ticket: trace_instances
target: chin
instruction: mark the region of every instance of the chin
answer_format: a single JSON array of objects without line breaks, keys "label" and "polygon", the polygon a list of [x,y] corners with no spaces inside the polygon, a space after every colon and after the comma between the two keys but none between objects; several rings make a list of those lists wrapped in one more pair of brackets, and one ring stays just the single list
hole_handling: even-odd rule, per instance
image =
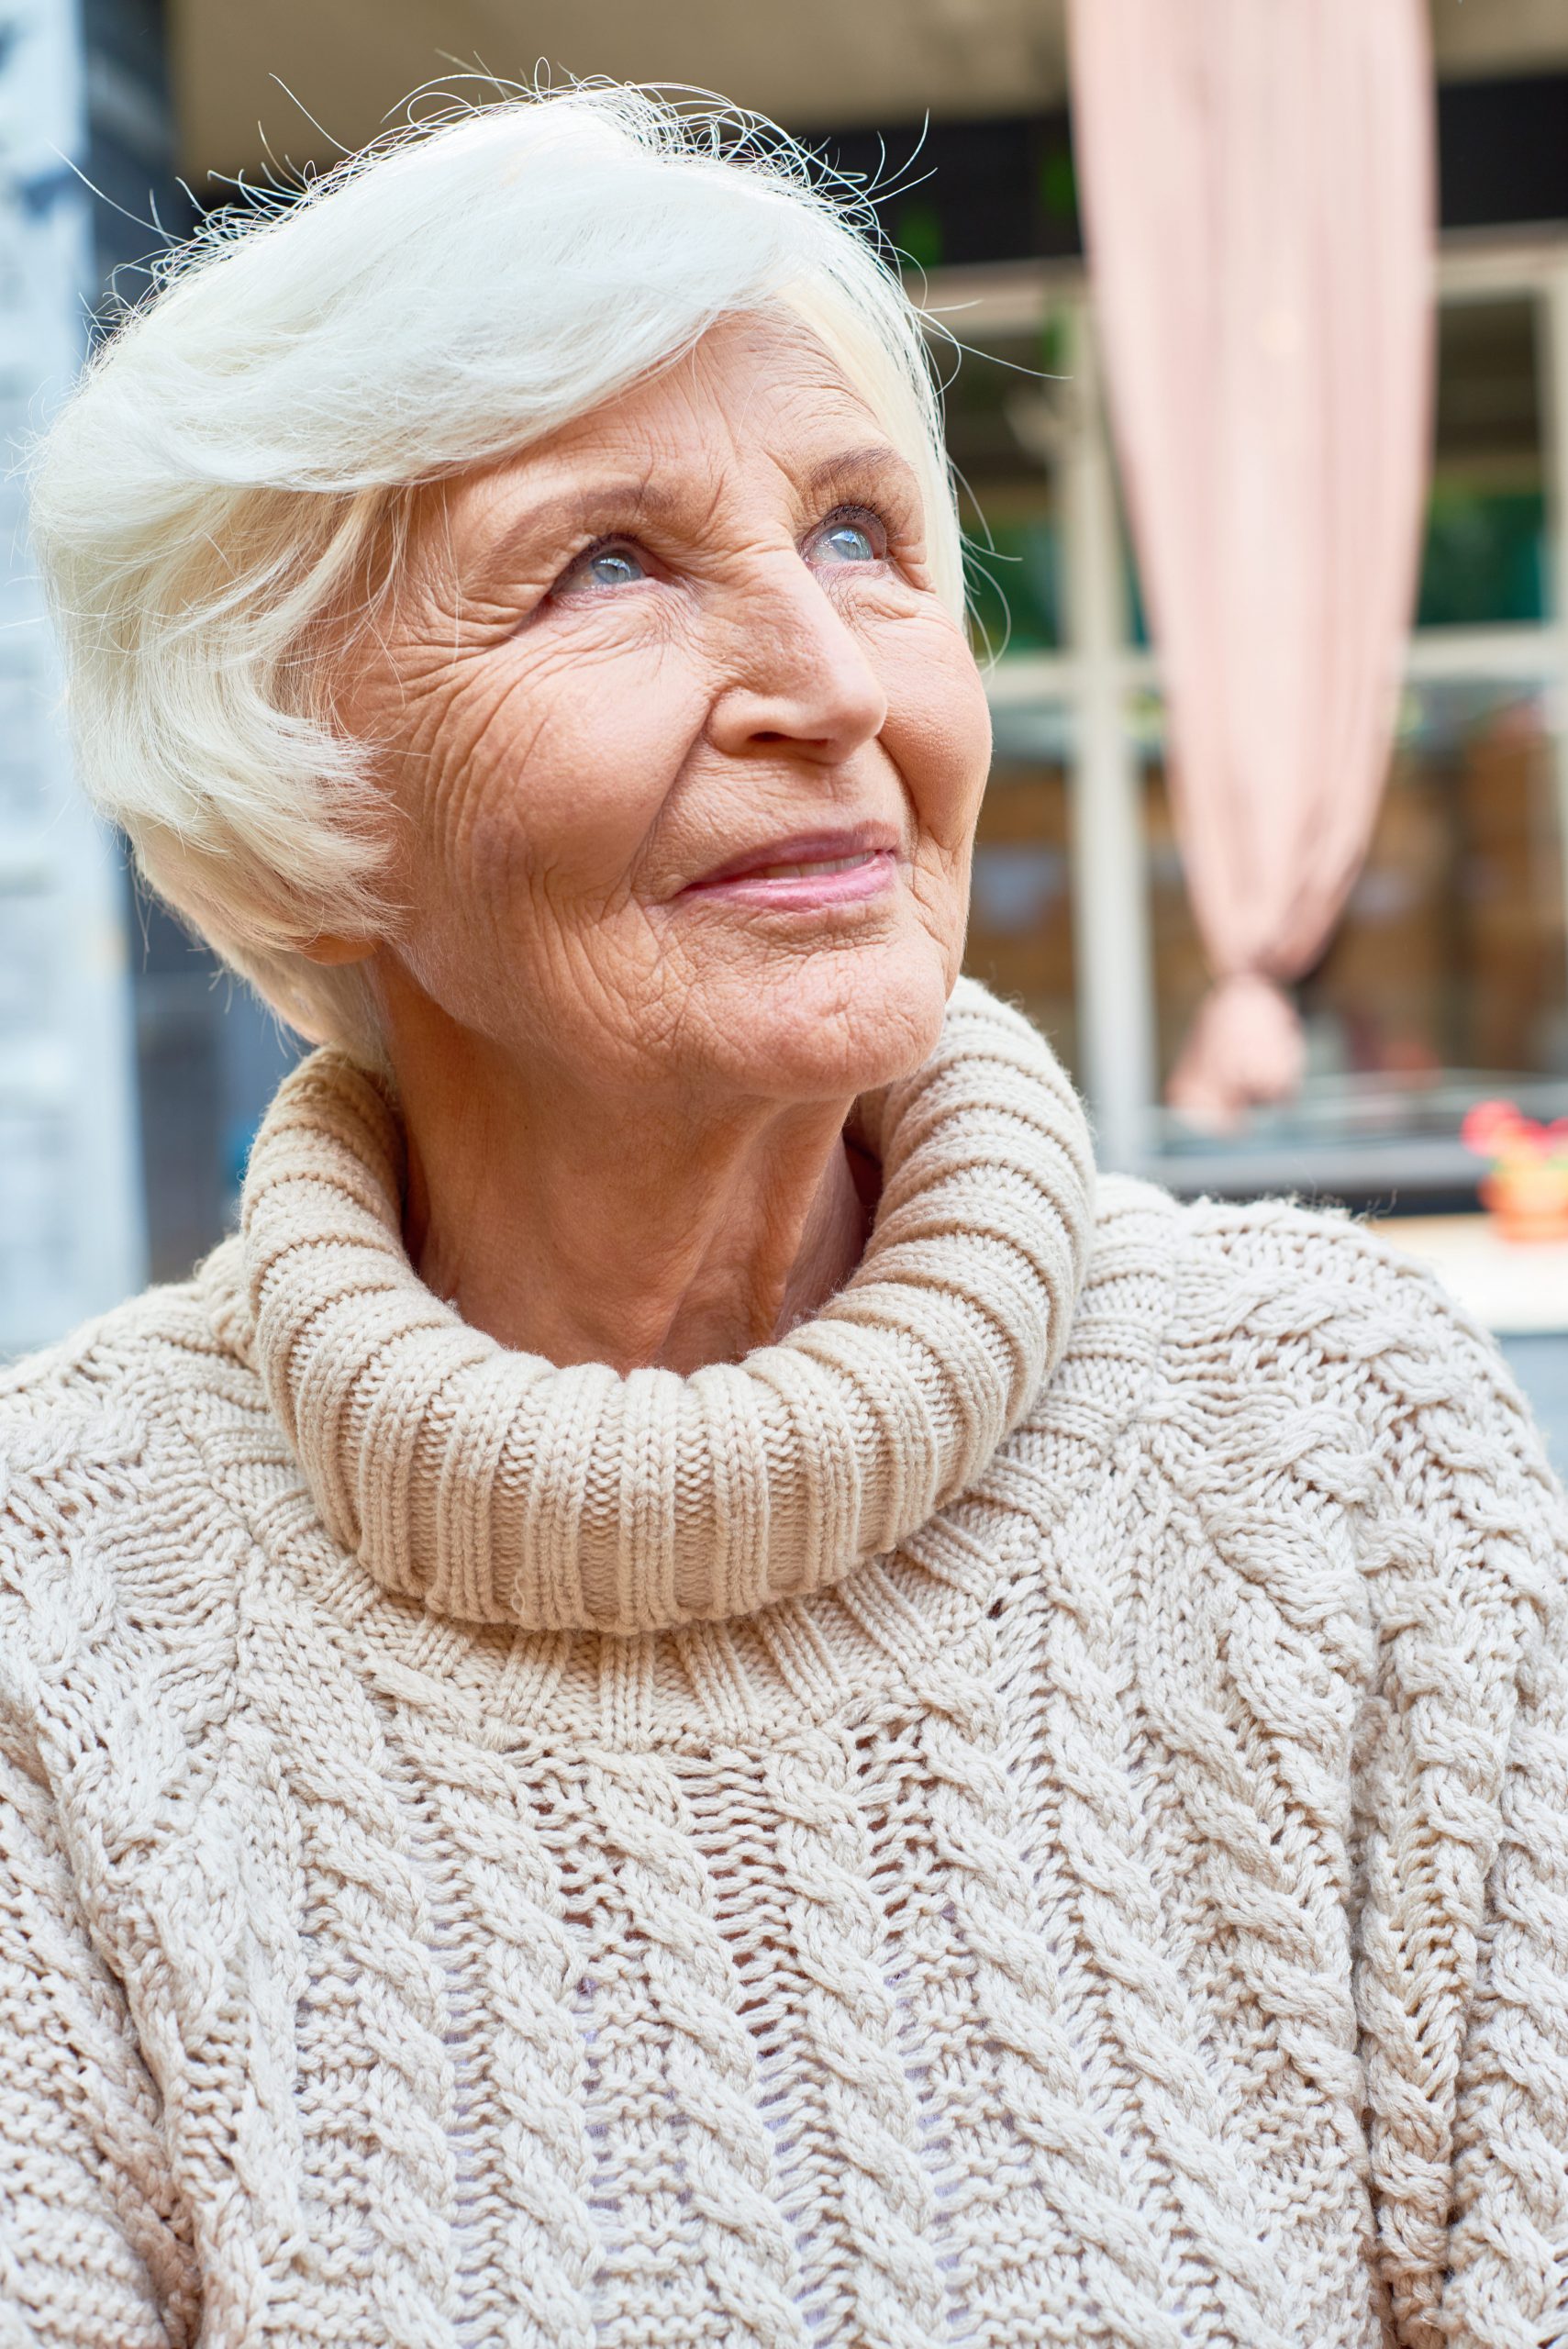
[{"label": "chin", "polygon": [[953,975],[933,943],[920,951],[818,951],[743,989],[724,988],[727,1001],[713,1026],[728,1076],[744,1089],[782,1100],[854,1097],[907,1076],[930,1055],[939,1041]]}]

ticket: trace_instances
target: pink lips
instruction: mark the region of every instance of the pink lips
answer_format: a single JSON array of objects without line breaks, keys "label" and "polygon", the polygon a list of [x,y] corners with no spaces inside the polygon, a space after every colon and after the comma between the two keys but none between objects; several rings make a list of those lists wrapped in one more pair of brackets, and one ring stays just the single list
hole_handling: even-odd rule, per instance
[{"label": "pink lips", "polygon": [[896,845],[888,833],[879,829],[851,832],[793,836],[772,842],[717,868],[682,891],[683,896],[782,910],[809,910],[865,900],[881,894],[896,879]]}]

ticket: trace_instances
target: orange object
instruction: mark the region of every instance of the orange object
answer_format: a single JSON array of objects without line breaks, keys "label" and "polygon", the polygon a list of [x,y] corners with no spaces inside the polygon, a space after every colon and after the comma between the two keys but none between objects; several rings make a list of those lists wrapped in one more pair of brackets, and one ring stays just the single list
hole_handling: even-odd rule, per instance
[{"label": "orange object", "polygon": [[1568,1168],[1558,1163],[1513,1163],[1498,1169],[1480,1183],[1480,1197],[1502,1236],[1513,1241],[1568,1241]]},{"label": "orange object", "polygon": [[1517,1241],[1568,1241],[1568,1119],[1541,1124],[1524,1116],[1513,1103],[1488,1099],[1473,1106],[1462,1120],[1460,1136],[1469,1148],[1490,1161],[1491,1171],[1479,1186],[1481,1200],[1504,1237]]}]

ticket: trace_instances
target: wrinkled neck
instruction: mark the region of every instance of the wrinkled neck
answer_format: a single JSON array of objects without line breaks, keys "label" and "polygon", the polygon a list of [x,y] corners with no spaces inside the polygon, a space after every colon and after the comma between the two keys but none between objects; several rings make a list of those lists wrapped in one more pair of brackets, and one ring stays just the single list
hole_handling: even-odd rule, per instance
[{"label": "wrinkled neck", "polygon": [[407,1163],[403,1241],[423,1284],[506,1349],[539,1355],[560,1367],[602,1362],[621,1374],[654,1366],[687,1375],[715,1362],[736,1362],[820,1309],[856,1268],[870,1228],[842,1133],[848,1101],[705,1117],[687,1108],[556,1097],[546,1106],[522,1088],[462,1085],[422,1069],[396,1076]]}]

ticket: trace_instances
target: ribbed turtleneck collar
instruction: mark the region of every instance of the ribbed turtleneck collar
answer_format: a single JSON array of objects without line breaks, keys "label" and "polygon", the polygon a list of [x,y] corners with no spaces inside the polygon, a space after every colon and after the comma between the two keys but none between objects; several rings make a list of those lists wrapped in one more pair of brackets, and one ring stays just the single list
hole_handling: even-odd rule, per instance
[{"label": "ribbed turtleneck collar", "polygon": [[328,1530],[384,1587],[450,1618],[544,1630],[644,1631],[750,1613],[780,1598],[819,1590],[903,1542],[983,1472],[1061,1356],[1084,1275],[1092,1220],[1092,1164],[1085,1120],[1062,1071],[1034,1029],[967,980],[953,994],[938,1052],[911,1078],[860,1102],[856,1128],[884,1169],[881,1202],[862,1261],[843,1290],[781,1341],[696,1374],[554,1365],[474,1330],[419,1281],[401,1241],[404,1140],[393,1099],[379,1083],[335,1051],[314,1052],[283,1084],[253,1147],[241,1207],[247,1346]]}]

